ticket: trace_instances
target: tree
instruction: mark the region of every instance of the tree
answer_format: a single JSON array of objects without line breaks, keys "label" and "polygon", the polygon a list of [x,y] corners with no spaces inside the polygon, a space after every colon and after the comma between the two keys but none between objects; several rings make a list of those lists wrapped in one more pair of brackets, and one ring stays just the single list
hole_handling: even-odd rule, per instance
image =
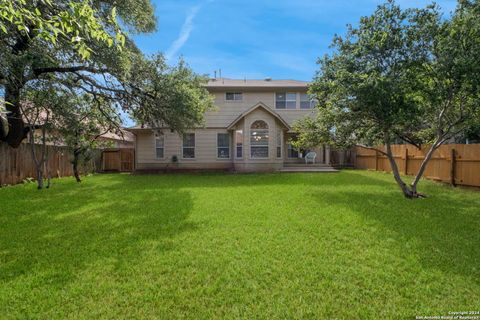
[{"label": "tree", "polygon": [[476,124],[473,125],[469,128],[460,136],[461,142],[466,142],[467,144],[474,143],[480,143],[480,120],[478,120]]},{"label": "tree", "polygon": [[[0,131],[0,141],[4,141],[16,148],[26,136],[31,128],[25,125],[21,109],[21,97],[24,91],[40,82],[47,81],[54,84],[58,89],[73,90],[79,94],[87,93],[95,100],[102,101],[101,106],[114,105],[140,118],[146,123],[164,123],[173,128],[181,129],[184,125],[199,124],[206,108],[212,106],[212,99],[200,100],[200,98],[207,97],[206,90],[202,85],[206,78],[195,75],[182,61],[177,67],[169,68],[159,55],[149,58],[144,56],[127,35],[126,30],[131,33],[148,32],[155,30],[155,18],[150,0],[124,0],[120,1],[104,0],[46,0],[20,1],[0,0],[0,87],[4,87],[8,113],[8,131],[1,124]],[[164,85],[178,86],[169,88],[160,87]]]},{"label": "tree", "polygon": [[[373,16],[361,18],[358,28],[349,27],[345,39],[337,35],[332,43],[336,53],[319,60],[320,68],[309,91],[319,100],[318,117],[305,119],[296,124],[296,128],[300,133],[296,145],[328,142],[337,146],[348,147],[355,145],[376,150],[388,158],[395,180],[407,198],[416,198],[424,196],[417,191],[418,184],[434,151],[448,140],[472,125],[473,119],[478,119],[480,96],[479,86],[480,36],[479,1],[460,1],[451,19],[443,19],[436,5],[421,9],[402,10],[392,1],[378,7]],[[423,144],[430,144],[427,153],[412,183],[408,186],[401,177],[390,146],[397,139],[420,148]],[[384,148],[375,147],[384,144]]]},{"label": "tree", "polygon": [[77,95],[71,92],[56,91],[56,103],[49,104],[52,114],[52,130],[56,136],[62,143],[66,145],[72,157],[71,162],[74,175],[77,182],[81,182],[79,167],[82,163],[86,163],[92,160],[99,148],[108,147],[108,143],[98,139],[109,132],[115,132],[116,130],[112,123],[120,122],[119,116],[116,112],[114,106],[99,106],[102,100],[95,100],[92,96],[87,94]]},{"label": "tree", "polygon": [[2,135],[6,136],[8,133],[8,124],[7,113],[8,113],[4,105],[4,102],[2,98],[0,98],[0,123],[1,121],[0,129],[3,132],[0,132],[0,135]]},{"label": "tree", "polygon": [[[50,173],[47,169],[49,156],[47,144],[54,139],[50,133],[52,132],[51,112],[48,101],[51,99],[51,95],[56,93],[50,87],[42,87],[41,90],[32,90],[26,92],[26,102],[22,102],[20,105],[22,115],[28,129],[28,141],[30,145],[31,156],[36,169],[37,183],[37,189],[44,189],[44,179],[47,178],[47,188],[50,188]],[[36,149],[38,145],[40,150]]]},{"label": "tree", "polygon": [[187,128],[192,128],[202,123],[205,111],[213,107],[213,98],[203,85],[208,81],[206,77],[195,74],[182,59],[176,66],[168,66],[165,62],[163,55],[154,55],[135,64],[135,72],[130,81],[130,90],[127,94],[131,99],[121,99],[122,102],[129,103],[122,108],[131,111],[131,115],[140,123],[149,125],[153,128],[166,127],[183,134]]},{"label": "tree", "polygon": [[[67,1],[34,0],[30,1],[22,0],[16,1],[0,0],[0,84],[5,88],[5,99],[7,103],[9,129],[7,135],[0,135],[0,140],[5,141],[13,147],[17,147],[26,136],[29,128],[25,126],[20,107],[20,96],[26,86],[40,79],[51,78],[60,78],[64,74],[74,72],[82,72],[92,74],[100,74],[121,55],[116,53],[125,40],[116,22],[116,11],[114,6],[108,1]],[[127,18],[131,14],[127,11],[119,11],[121,18]],[[113,46],[114,39],[118,39],[117,46]],[[108,59],[105,55],[108,51],[111,55]],[[134,0],[124,2],[134,2]]]}]

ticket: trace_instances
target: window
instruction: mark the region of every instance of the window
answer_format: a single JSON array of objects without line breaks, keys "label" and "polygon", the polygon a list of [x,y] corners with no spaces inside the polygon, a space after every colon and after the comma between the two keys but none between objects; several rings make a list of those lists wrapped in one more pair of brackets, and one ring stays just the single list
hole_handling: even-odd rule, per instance
[{"label": "window", "polygon": [[268,154],[269,134],[268,126],[266,122],[258,120],[251,125],[250,136],[251,154],[251,158],[268,158]]},{"label": "window", "polygon": [[242,101],[243,99],[243,93],[239,92],[227,92],[226,95],[226,101]]},{"label": "window", "polygon": [[301,98],[300,104],[300,108],[303,109],[311,109],[315,107],[316,105],[316,98],[311,95],[302,93],[300,98]]},{"label": "window", "polygon": [[297,158],[299,157],[299,153],[298,150],[294,149],[294,147],[290,144],[288,144],[288,158]]},{"label": "window", "polygon": [[162,134],[155,139],[156,157],[158,159],[163,159],[164,157],[164,137]]},{"label": "window", "polygon": [[276,141],[277,142],[276,153],[277,158],[282,158],[282,132],[281,130],[277,130],[277,134]]},{"label": "window", "polygon": [[195,133],[188,133],[183,136],[183,158],[187,159],[191,159],[195,158]]},{"label": "window", "polygon": [[276,109],[296,109],[296,93],[288,93],[282,92],[280,93],[276,93],[276,100],[275,98],[276,104]]},{"label": "window", "polygon": [[222,159],[226,159],[230,158],[230,137],[228,133],[218,133],[217,136],[217,157]]},{"label": "window", "polygon": [[236,144],[236,158],[240,159],[243,158],[243,130],[238,130],[237,129],[235,138]]}]

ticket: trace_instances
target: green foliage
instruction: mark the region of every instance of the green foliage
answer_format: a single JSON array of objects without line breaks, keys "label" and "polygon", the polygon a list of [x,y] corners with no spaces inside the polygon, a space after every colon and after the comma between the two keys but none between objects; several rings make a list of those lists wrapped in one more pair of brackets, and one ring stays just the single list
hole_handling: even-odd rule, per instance
[{"label": "green foliage", "polygon": [[202,124],[205,111],[213,107],[213,98],[204,87],[208,78],[195,74],[181,59],[177,65],[172,67],[167,65],[162,55],[155,55],[148,59],[137,60],[134,66],[135,72],[130,79],[133,101],[129,101],[132,114],[137,121],[155,128],[167,127],[181,133],[188,129]]},{"label": "green foliage", "polygon": [[106,318],[145,319],[407,319],[420,315],[445,315],[454,310],[477,310],[480,299],[480,202],[478,191],[455,189],[429,181],[425,181],[425,189],[435,196],[419,201],[401,199],[389,175],[375,172],[345,170],[335,174],[254,174],[96,175],[84,179],[81,185],[68,178],[53,180],[55,187],[46,193],[38,193],[32,184],[0,188],[0,258],[0,313],[4,318],[81,319]]},{"label": "green foliage", "polygon": [[7,111],[4,105],[4,103],[3,99],[0,98],[0,123],[2,124],[0,127],[0,136],[6,136],[8,133],[8,126]]},{"label": "green foliage", "polygon": [[[403,11],[391,1],[377,8],[372,16],[362,17],[357,28],[350,26],[345,37],[335,36],[332,46],[337,50],[333,55],[324,57],[318,61],[320,68],[310,89],[319,101],[319,115],[317,121],[307,120],[296,125],[299,132],[305,126],[309,135],[340,146],[347,146],[358,143],[376,144],[383,142],[386,134],[390,137],[397,132],[410,134],[410,127],[417,125],[418,97],[412,89],[417,85],[416,72],[425,61],[422,49],[421,32],[419,17],[435,15],[434,8],[422,10],[409,10]],[[298,143],[309,139],[308,135],[302,134]]]},{"label": "green foliage", "polygon": [[88,59],[92,51],[88,44],[88,39],[99,41],[111,46],[115,43],[119,49],[125,44],[125,36],[121,31],[116,19],[116,8],[113,7],[110,15],[106,16],[94,7],[94,2],[90,0],[76,1],[62,1],[40,0],[33,1],[21,0],[0,0],[0,30],[6,34],[17,31],[21,36],[41,39],[56,46],[60,37],[70,41],[74,48],[83,59]]},{"label": "green foliage", "polygon": [[[315,119],[306,119],[295,124],[295,129],[300,133],[294,144],[298,147],[321,142],[343,147],[358,145],[376,150],[388,158],[394,177],[405,196],[411,198],[424,197],[417,190],[417,186],[435,150],[448,140],[459,136],[478,122],[480,111],[480,22],[480,1],[461,0],[450,19],[442,18],[438,7],[432,4],[424,9],[401,10],[393,0],[388,0],[370,16],[361,18],[357,28],[350,26],[345,37],[336,36],[333,41],[334,53],[319,60],[320,68],[309,91],[319,99],[318,113]],[[402,179],[391,149],[391,143],[402,141],[420,148],[422,144],[430,144],[414,180],[409,187]]]},{"label": "green foliage", "polygon": [[[0,85],[5,87],[5,97],[9,104],[8,126],[1,124],[0,133],[8,127],[8,133],[0,135],[0,139],[13,147],[18,146],[25,137],[25,126],[22,120],[20,101],[26,90],[31,90],[45,81],[55,86],[55,90],[63,91],[68,90],[77,94],[86,94],[93,98],[92,103],[107,113],[109,106],[122,107],[124,112],[131,114],[143,123],[156,126],[163,125],[182,132],[185,128],[201,125],[204,111],[212,105],[212,100],[203,86],[205,78],[197,75],[181,60],[177,66],[168,67],[161,55],[146,58],[127,35],[127,31],[135,33],[155,30],[155,18],[150,0],[84,0],[80,1],[66,0],[52,1],[48,0],[20,1],[0,0],[0,23],[7,32],[0,31],[0,41],[7,44],[0,47]],[[112,124],[118,126],[118,122]]]},{"label": "green foliage", "polygon": [[433,5],[423,9],[402,10],[392,1],[378,7],[372,16],[362,18],[357,29],[350,26],[345,37],[336,36],[333,42],[335,53],[319,60],[320,68],[309,91],[319,99],[318,118],[301,121],[295,126],[300,133],[297,145],[322,141],[345,147],[357,144],[374,146],[400,140],[416,145],[431,143],[436,147],[471,126],[478,120],[480,100],[480,6],[478,1],[461,1],[450,19],[442,18],[438,7]]},{"label": "green foliage", "polygon": [[60,94],[57,91],[56,104],[51,104],[52,112],[52,125],[58,137],[69,149],[72,155],[74,161],[85,162],[90,160],[93,156],[96,149],[100,148],[109,147],[109,143],[101,139],[101,136],[107,133],[116,133],[119,129],[114,125],[120,122],[120,118],[114,107],[108,104],[108,102],[101,99],[96,99],[88,94],[77,95],[68,92],[64,92]]}]

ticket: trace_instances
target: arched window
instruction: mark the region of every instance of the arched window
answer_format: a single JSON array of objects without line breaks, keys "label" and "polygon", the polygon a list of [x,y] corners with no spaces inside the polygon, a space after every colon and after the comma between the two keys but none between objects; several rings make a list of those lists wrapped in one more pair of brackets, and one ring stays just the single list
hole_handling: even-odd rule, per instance
[{"label": "arched window", "polygon": [[251,158],[268,158],[269,150],[268,151],[269,139],[269,131],[268,126],[266,122],[261,120],[257,120],[251,125],[250,132],[250,140]]}]

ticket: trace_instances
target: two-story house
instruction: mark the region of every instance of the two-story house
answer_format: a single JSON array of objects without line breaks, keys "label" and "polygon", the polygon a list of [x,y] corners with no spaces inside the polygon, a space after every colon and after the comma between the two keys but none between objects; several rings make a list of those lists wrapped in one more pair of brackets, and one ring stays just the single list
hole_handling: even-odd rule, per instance
[{"label": "two-story house", "polygon": [[[292,124],[297,120],[314,112],[314,102],[307,93],[308,83],[303,81],[283,80],[237,80],[220,78],[210,80],[206,86],[209,92],[214,96],[216,108],[206,113],[204,126],[200,128],[193,128],[182,136],[165,128],[156,129],[136,127],[128,129],[135,134],[135,170],[153,170],[169,168],[188,169],[232,169],[238,171],[273,171],[281,169],[285,166],[303,162],[302,155],[289,144],[289,138],[293,135]],[[315,150],[317,154],[317,163],[329,163],[328,154],[321,146]]]}]

